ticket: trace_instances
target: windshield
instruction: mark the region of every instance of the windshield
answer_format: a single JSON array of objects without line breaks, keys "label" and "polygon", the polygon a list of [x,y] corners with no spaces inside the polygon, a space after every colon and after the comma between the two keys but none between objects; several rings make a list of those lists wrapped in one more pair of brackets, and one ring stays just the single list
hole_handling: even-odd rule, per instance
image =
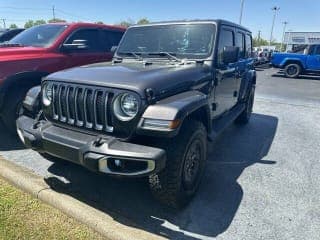
[{"label": "windshield", "polygon": [[47,25],[41,25],[30,28],[24,31],[9,41],[9,44],[14,44],[26,46],[41,47],[48,47],[53,44],[53,43],[57,38],[67,27],[67,25],[58,25],[51,24]]},{"label": "windshield", "polygon": [[179,58],[200,59],[207,58],[211,53],[215,35],[215,24],[172,24],[170,25],[166,25],[138,27],[134,27],[127,30],[117,52],[120,56],[124,55],[128,56],[128,53],[133,53],[143,55],[147,55],[155,57],[164,56],[169,57],[165,53],[175,56]]}]

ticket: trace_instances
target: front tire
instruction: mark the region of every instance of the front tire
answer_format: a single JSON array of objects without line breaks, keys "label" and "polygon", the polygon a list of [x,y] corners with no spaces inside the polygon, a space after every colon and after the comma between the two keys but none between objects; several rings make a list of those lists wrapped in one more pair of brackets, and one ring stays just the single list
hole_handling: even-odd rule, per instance
[{"label": "front tire", "polygon": [[180,134],[172,139],[166,140],[166,142],[162,144],[167,153],[167,161],[165,169],[158,173],[152,174],[149,178],[149,184],[152,192],[156,199],[164,204],[174,208],[181,208],[187,204],[195,194],[199,186],[203,173],[207,156],[207,133],[203,124],[198,121],[192,120],[187,120],[180,129]]},{"label": "front tire", "polygon": [[17,134],[16,129],[16,119],[23,114],[23,101],[28,90],[24,89],[20,89],[22,90],[13,90],[10,94],[6,100],[6,104],[4,106],[2,113],[2,120],[4,124],[10,133],[15,135]]},{"label": "front tire", "polygon": [[296,78],[300,75],[301,71],[302,70],[300,65],[295,63],[291,63],[293,64],[289,64],[285,67],[284,72],[286,77],[291,78]]}]

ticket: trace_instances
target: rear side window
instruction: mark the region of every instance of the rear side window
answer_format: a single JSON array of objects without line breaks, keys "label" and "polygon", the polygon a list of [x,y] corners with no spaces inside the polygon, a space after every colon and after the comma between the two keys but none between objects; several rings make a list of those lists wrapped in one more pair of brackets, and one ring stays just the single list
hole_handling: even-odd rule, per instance
[{"label": "rear side window", "polygon": [[320,45],[318,46],[316,46],[314,51],[314,55],[320,55]]},{"label": "rear side window", "polygon": [[245,52],[246,54],[245,47],[246,49],[245,42],[245,35],[243,33],[239,32],[237,32],[236,37],[236,46],[239,47],[239,57],[241,58],[245,58],[246,56]]},{"label": "rear side window", "polygon": [[234,34],[232,30],[222,29],[220,33],[219,43],[218,52],[218,65],[224,65],[223,60],[223,51],[224,47],[229,46],[234,46]]},{"label": "rear side window", "polygon": [[250,58],[251,56],[252,58],[252,40],[251,36],[247,34],[246,37],[246,57]]},{"label": "rear side window", "polygon": [[110,51],[113,46],[118,46],[121,39],[124,33],[123,32],[107,30],[103,30],[102,33],[102,42],[103,50],[106,51]]},{"label": "rear side window", "polygon": [[77,31],[67,40],[66,44],[71,44],[76,40],[85,40],[88,47],[87,51],[90,51],[97,52],[102,50],[99,43],[100,42],[99,35],[99,30],[95,29],[82,29]]}]

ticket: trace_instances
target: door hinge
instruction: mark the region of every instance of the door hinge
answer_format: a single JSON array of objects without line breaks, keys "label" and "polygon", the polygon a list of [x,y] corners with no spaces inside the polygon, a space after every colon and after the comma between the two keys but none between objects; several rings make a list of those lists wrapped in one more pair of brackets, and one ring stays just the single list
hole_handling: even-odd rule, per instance
[{"label": "door hinge", "polygon": [[217,109],[217,103],[212,103],[212,111],[216,111]]},{"label": "door hinge", "polygon": [[235,90],[233,96],[236,97],[238,96],[238,92],[236,91]]}]

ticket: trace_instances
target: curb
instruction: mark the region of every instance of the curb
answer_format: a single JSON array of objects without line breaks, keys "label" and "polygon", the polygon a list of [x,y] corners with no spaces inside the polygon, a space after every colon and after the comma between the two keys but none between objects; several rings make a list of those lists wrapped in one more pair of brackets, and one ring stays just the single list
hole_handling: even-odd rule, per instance
[{"label": "curb", "polygon": [[49,187],[42,178],[31,171],[6,160],[0,156],[0,177],[1,177],[17,187],[46,203],[88,226],[108,239],[113,240],[126,240],[130,239],[134,240],[136,239],[143,240],[164,239],[166,238],[129,226],[127,226],[116,221],[109,215],[65,194],[56,192]]}]

